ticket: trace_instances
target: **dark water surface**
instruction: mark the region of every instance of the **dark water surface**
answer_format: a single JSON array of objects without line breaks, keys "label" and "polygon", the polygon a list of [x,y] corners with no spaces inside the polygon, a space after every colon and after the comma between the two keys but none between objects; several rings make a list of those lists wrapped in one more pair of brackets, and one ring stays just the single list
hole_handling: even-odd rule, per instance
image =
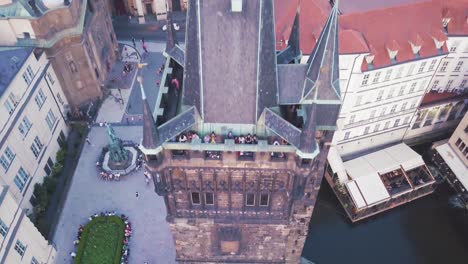
[{"label": "dark water surface", "polygon": [[453,193],[446,183],[439,185],[433,194],[360,222],[353,224],[345,217],[345,213],[328,184],[323,180],[314,213],[311,220],[309,233],[302,255],[317,264],[385,264],[389,263],[396,264],[468,264],[468,210],[450,207],[448,200]]}]

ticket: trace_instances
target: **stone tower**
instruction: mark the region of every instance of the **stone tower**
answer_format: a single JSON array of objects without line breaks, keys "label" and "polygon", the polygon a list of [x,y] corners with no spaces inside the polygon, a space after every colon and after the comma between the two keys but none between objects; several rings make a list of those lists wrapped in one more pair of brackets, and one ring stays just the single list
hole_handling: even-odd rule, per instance
[{"label": "stone tower", "polygon": [[167,220],[170,224],[176,247],[176,260],[182,263],[299,263],[309,224],[324,171],[324,166],[340,106],[340,95],[338,69],[337,7],[333,8],[313,52],[307,64],[297,64],[301,55],[298,38],[299,20],[296,16],[288,49],[277,54],[275,47],[273,1],[265,0],[200,0],[189,0],[185,49],[179,46],[169,25],[164,72],[154,110],[144,101],[144,129],[141,149],[147,159],[146,168],[154,178],[156,194],[164,197],[167,211]]},{"label": "stone tower", "polygon": [[101,87],[116,59],[117,44],[106,0],[33,0],[29,1],[23,0],[1,0],[0,5],[0,30],[1,34],[0,45],[9,46],[19,46],[40,48],[45,50],[58,76],[71,107],[79,105],[102,95]]}]

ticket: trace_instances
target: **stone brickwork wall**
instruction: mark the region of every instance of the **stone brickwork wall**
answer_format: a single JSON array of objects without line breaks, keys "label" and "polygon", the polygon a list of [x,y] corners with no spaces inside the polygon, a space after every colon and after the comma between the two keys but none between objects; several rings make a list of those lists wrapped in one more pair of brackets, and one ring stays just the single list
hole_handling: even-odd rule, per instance
[{"label": "stone brickwork wall", "polygon": [[[231,263],[284,263],[286,243],[290,230],[287,225],[261,224],[236,224],[232,225],[220,224],[215,223],[212,219],[197,219],[192,221],[191,219],[176,219],[170,226],[176,242],[176,248],[177,260],[183,263],[201,262],[206,263],[214,262]],[[240,246],[238,254],[226,254],[221,251],[219,230],[225,226],[237,228],[240,232]]]}]

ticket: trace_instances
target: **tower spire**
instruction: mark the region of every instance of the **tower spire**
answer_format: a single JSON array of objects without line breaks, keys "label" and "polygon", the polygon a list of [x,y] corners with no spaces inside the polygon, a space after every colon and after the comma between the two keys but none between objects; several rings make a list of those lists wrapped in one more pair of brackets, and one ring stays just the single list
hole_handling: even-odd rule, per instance
[{"label": "tower spire", "polygon": [[159,132],[156,126],[156,124],[149,106],[143,86],[142,81],[142,77],[138,75],[138,81],[140,85],[143,103],[143,139],[142,144],[144,148],[150,149],[158,147],[160,142],[159,137]]},{"label": "tower spire", "polygon": [[167,31],[168,35],[167,36],[166,47],[165,51],[168,52],[176,45],[178,44],[178,42],[176,36],[176,32],[173,25],[172,16],[172,3],[170,3],[166,0],[166,5],[168,10],[167,13],[167,17],[166,21],[167,21],[166,25],[167,27]]}]

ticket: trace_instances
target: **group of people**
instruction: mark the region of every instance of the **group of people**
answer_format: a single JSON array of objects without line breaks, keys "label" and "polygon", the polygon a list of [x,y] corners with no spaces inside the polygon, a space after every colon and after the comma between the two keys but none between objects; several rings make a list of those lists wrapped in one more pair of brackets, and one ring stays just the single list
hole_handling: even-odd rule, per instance
[{"label": "group of people", "polygon": [[[114,180],[115,181],[120,181],[121,174],[119,173],[110,173],[106,171],[102,168],[102,163],[99,161],[96,162],[96,167],[98,168],[99,172],[98,176],[101,180],[110,181]],[[143,154],[139,154],[138,159],[137,157],[135,171],[138,171],[143,167],[144,163],[144,158]],[[137,149],[138,149],[138,147],[134,147]]]},{"label": "group of people", "polygon": [[125,76],[133,70],[133,66],[128,62],[125,62],[123,70],[122,75]]}]

